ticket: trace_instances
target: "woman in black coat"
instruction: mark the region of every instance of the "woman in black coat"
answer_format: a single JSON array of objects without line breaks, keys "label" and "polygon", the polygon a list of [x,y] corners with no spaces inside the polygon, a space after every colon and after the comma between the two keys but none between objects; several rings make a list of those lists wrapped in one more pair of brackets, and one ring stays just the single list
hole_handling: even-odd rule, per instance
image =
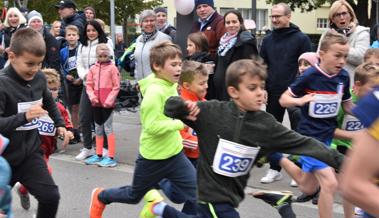
[{"label": "woman in black coat", "polygon": [[214,91],[216,94],[216,99],[221,100],[229,100],[230,98],[226,91],[225,78],[225,74],[227,69],[229,65],[235,61],[242,59],[249,59],[258,54],[255,37],[251,33],[245,29],[244,25],[244,21],[239,11],[235,10],[231,10],[226,13],[224,17],[224,21],[225,27],[227,31],[220,40],[220,41],[217,53],[216,67],[214,77]]}]

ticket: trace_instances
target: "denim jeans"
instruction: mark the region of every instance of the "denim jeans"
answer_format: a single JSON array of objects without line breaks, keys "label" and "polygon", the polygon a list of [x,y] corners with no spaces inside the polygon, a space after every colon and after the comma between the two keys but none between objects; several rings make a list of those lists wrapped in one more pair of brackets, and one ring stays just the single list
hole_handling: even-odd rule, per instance
[{"label": "denim jeans", "polygon": [[11,190],[9,185],[11,174],[11,170],[9,165],[5,159],[1,156],[0,157],[0,212],[7,215],[8,218],[12,218],[13,217],[11,209]]},{"label": "denim jeans", "polygon": [[140,154],[137,159],[134,172],[132,185],[109,189],[102,191],[99,196],[99,200],[106,204],[115,202],[131,204],[137,204],[149,190],[157,186],[162,179],[168,179],[175,187],[175,191],[179,191],[181,195],[185,197],[185,202],[182,211],[189,214],[196,214],[196,173],[194,167],[184,154],[182,151],[178,154],[165,160],[150,160],[143,158]]}]

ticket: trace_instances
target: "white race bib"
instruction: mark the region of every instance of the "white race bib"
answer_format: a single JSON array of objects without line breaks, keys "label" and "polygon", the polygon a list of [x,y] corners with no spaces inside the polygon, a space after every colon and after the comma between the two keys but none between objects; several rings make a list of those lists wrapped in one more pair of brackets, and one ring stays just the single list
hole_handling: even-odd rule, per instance
[{"label": "white race bib", "polygon": [[309,103],[309,116],[313,117],[314,118],[329,118],[337,116],[341,104],[341,100],[342,96],[339,94],[315,94],[314,97],[315,100]]},{"label": "white race bib", "polygon": [[[39,103],[42,103],[42,99],[38,100],[29,102],[24,102],[18,103],[18,113],[24,113],[28,111],[30,107]],[[21,131],[30,130],[38,128],[38,119],[33,119],[30,123],[24,124],[24,125],[17,128],[16,129],[17,131]]]},{"label": "white race bib", "polygon": [[43,116],[38,119],[38,130],[40,135],[51,136],[55,136],[56,132],[56,127],[55,129],[54,121],[48,116]]},{"label": "white race bib", "polygon": [[249,171],[261,147],[251,147],[243,145],[237,143],[222,139],[220,139],[218,145],[214,158],[213,163],[213,171],[218,174],[229,177],[235,177],[244,175],[248,174]]},{"label": "white race bib", "polygon": [[360,121],[355,117],[351,115],[347,114],[345,114],[342,124],[341,129],[348,131],[357,131],[363,129],[364,127]]}]

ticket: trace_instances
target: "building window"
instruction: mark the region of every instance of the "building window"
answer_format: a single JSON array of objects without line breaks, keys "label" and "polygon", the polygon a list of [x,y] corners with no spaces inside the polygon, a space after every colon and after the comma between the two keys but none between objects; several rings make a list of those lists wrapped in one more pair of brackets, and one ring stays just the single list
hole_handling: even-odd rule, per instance
[{"label": "building window", "polygon": [[326,18],[317,18],[317,28],[320,29],[324,29],[328,28],[328,19]]},{"label": "building window", "polygon": [[244,20],[245,19],[252,19],[252,9],[250,8],[251,9],[245,8],[239,8],[238,10],[241,14]]},{"label": "building window", "polygon": [[220,8],[220,14],[224,16],[226,12],[231,11],[229,10],[234,10],[234,8]]},{"label": "building window", "polygon": [[256,19],[255,23],[256,21],[256,27],[257,31],[261,31],[264,26],[268,26],[267,20],[268,22],[268,10],[266,9],[257,9]]}]

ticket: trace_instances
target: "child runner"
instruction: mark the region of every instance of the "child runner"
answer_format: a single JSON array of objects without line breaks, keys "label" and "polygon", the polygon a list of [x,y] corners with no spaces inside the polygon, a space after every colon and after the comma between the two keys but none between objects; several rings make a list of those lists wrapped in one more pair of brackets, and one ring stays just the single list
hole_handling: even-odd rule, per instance
[{"label": "child runner", "polygon": [[[328,32],[325,37],[321,42],[319,54],[320,58],[320,64],[307,70],[303,75],[298,78],[280,98],[280,104],[285,107],[301,106],[302,118],[298,124],[298,132],[305,135],[316,139],[330,146],[337,123],[336,118],[340,107],[342,106],[345,112],[351,113],[351,109],[353,105],[349,89],[349,74],[343,69],[349,49],[348,41],[346,37],[338,33]],[[298,183],[300,190],[306,194],[310,195],[316,192],[319,186],[321,187],[318,203],[319,212],[319,216],[325,218],[332,218],[333,214],[333,205],[334,195],[337,189],[338,183],[333,169],[325,163],[311,157],[303,156],[301,158],[302,170],[292,162],[285,158],[280,154],[276,153],[271,156],[271,159],[276,162],[287,171],[288,174]],[[345,213],[345,217],[350,217],[352,214]],[[345,204],[345,208],[352,205]]]},{"label": "child runner", "polygon": [[370,48],[366,50],[364,57],[364,62],[369,63],[371,63],[377,66],[379,66],[379,48]]},{"label": "child runner", "polygon": [[8,185],[10,181],[11,175],[11,170],[9,165],[7,161],[1,156],[6,146],[8,145],[9,141],[8,139],[4,137],[0,134],[0,218],[13,218],[13,217],[11,209],[11,189],[9,185]]},{"label": "child runner", "polygon": [[81,142],[80,136],[79,125],[79,104],[83,87],[83,81],[79,78],[77,70],[77,59],[78,53],[79,39],[80,35],[79,30],[76,26],[72,25],[68,25],[65,29],[65,39],[68,45],[60,50],[60,57],[61,67],[63,71],[64,78],[67,85],[67,96],[68,94],[67,102],[71,113],[71,117],[74,129],[74,134],[75,138],[69,142],[73,144]]},{"label": "child runner", "polygon": [[[198,62],[194,61],[185,61],[183,64],[182,72],[179,79],[180,91],[181,97],[185,100],[190,100],[195,102],[200,101],[205,101],[205,96],[207,91],[208,83],[208,74],[207,70],[204,65]],[[198,145],[198,141],[195,130],[187,126],[182,130],[180,131],[183,141],[184,152],[196,169],[199,155]]]},{"label": "child runner", "polygon": [[4,69],[0,77],[0,132],[6,137],[10,139],[10,143],[3,153],[4,158],[11,164],[12,176],[10,184],[12,186],[18,181],[23,184],[38,201],[37,218],[55,218],[58,207],[60,198],[57,185],[54,183],[40,150],[41,143],[38,131],[38,118],[48,114],[54,122],[59,136],[64,137],[65,141],[69,141],[69,135],[66,130],[64,121],[62,118],[51,94],[47,87],[47,83],[44,74],[39,70],[45,54],[45,43],[41,34],[29,28],[17,30],[12,37],[10,48],[8,54],[10,65]]},{"label": "child runner", "polygon": [[[104,43],[99,43],[96,48],[96,52],[97,60],[96,64],[91,67],[87,75],[86,90],[91,103],[95,122],[96,142],[96,154],[85,160],[85,164],[91,165],[96,164],[103,167],[115,167],[118,163],[114,160],[115,154],[115,138],[112,125],[113,125],[113,111],[118,93],[120,89],[120,74],[117,67],[111,60],[110,48]],[[106,134],[106,138],[108,142],[108,148],[109,152],[107,156],[103,157],[104,133]]]},{"label": "child runner", "polygon": [[[200,153],[198,165],[198,216],[192,216],[186,215],[165,204],[162,198],[156,190],[149,191],[145,196],[146,203],[140,215],[145,218],[159,216],[166,218],[179,217],[203,217],[235,218],[240,217],[236,209],[244,197],[244,189],[247,184],[250,170],[257,156],[261,156],[274,151],[295,154],[306,154],[323,160],[338,168],[342,161],[343,156],[327,148],[321,143],[311,138],[302,136],[295,132],[286,128],[275,120],[273,116],[261,110],[264,100],[264,82],[267,76],[266,69],[261,62],[246,59],[236,61],[229,66],[226,73],[226,82],[228,93],[233,101],[222,102],[218,101],[208,101],[195,103],[183,100],[177,97],[172,97],[166,102],[165,114],[171,117],[183,119],[186,124],[195,130],[198,136]],[[266,199],[277,207],[282,217],[295,217],[290,205],[292,193],[277,193]],[[200,112],[196,115],[198,108]]]},{"label": "child runner", "polygon": [[[44,156],[49,172],[52,173],[52,170],[48,163],[49,158],[54,152],[57,148],[57,144],[56,129],[52,120],[49,116],[39,117],[38,124],[38,129],[40,136],[41,144],[40,146]],[[65,122],[66,127],[69,131],[67,132],[70,139],[74,138],[72,131],[72,124],[70,120],[69,114],[64,106],[58,99],[58,93],[60,89],[60,77],[58,73],[55,69],[50,68],[46,68],[41,70],[42,73],[44,73],[47,81],[47,87],[50,91],[56,103],[60,113]],[[16,189],[18,194],[20,198],[21,206],[27,211],[30,207],[30,199],[27,188],[20,183],[16,183]],[[67,146],[68,142],[67,141],[62,144],[64,149]]]},{"label": "child runner", "polygon": [[171,96],[177,96],[177,83],[180,76],[182,61],[182,54],[180,48],[167,40],[158,44],[151,49],[150,58],[150,65],[154,72],[144,79],[139,81],[141,91],[143,98],[141,105],[141,118],[142,130],[140,138],[140,142],[139,155],[136,161],[136,165],[133,177],[133,182],[131,186],[108,189],[97,188],[93,190],[91,198],[90,215],[91,218],[101,218],[106,205],[115,202],[133,204],[137,204],[148,191],[155,186],[164,178],[168,179],[179,190],[186,200],[183,207],[183,211],[192,214],[196,214],[196,176],[194,167],[182,152],[183,148],[182,141],[179,131],[183,129],[184,125],[180,120],[176,120],[168,117],[163,114],[164,104],[167,98]]}]

